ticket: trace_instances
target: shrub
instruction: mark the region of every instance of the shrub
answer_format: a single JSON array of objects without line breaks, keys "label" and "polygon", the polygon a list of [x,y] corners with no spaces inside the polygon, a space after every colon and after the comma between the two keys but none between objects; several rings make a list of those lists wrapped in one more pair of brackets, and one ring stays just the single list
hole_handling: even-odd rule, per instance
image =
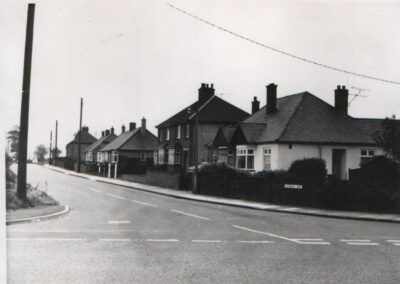
[{"label": "shrub", "polygon": [[226,164],[221,163],[219,164],[205,164],[200,166],[199,169],[199,173],[202,174],[213,174],[218,175],[237,176],[248,176],[252,175],[249,172],[235,169],[226,165]]},{"label": "shrub", "polygon": [[304,158],[306,159],[298,160],[294,161],[291,165],[288,171],[288,173],[293,175],[298,178],[308,178],[312,179],[314,178],[323,179],[326,177],[327,173],[326,164],[324,160],[316,158]]}]

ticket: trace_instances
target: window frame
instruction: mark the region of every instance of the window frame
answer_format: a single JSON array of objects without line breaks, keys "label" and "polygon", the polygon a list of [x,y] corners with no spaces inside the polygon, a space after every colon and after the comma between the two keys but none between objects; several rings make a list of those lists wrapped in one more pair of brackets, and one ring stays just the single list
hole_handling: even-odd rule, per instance
[{"label": "window frame", "polygon": [[170,139],[170,129],[168,128],[166,128],[166,141],[169,141]]},{"label": "window frame", "polygon": [[111,163],[118,163],[119,161],[119,155],[118,151],[112,151],[111,154]]},{"label": "window frame", "polygon": [[176,137],[177,139],[181,139],[181,125],[178,125],[176,128]]},{"label": "window frame", "polygon": [[[253,148],[237,148],[236,154],[237,156],[237,162],[236,167],[241,170],[255,171],[254,170],[255,151],[255,149]],[[243,156],[244,158],[244,169],[243,167],[239,167],[239,161]],[[251,160],[252,167],[250,169],[249,166],[249,160]],[[250,157],[251,159],[248,158]]]},{"label": "window frame", "polygon": [[[272,148],[270,147],[263,147],[263,170],[269,171],[272,170]],[[269,157],[269,168],[266,167],[266,158]]]}]

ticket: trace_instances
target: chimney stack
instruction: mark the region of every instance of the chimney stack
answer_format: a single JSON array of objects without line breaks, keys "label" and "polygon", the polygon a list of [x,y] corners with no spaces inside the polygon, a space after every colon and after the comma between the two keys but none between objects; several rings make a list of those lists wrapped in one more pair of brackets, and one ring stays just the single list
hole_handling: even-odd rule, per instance
[{"label": "chimney stack", "polygon": [[209,99],[215,94],[215,90],[212,83],[210,87],[208,84],[202,83],[200,88],[198,91],[198,101],[202,103],[206,102]]},{"label": "chimney stack", "polygon": [[143,117],[141,121],[142,125],[141,123],[141,134],[142,136],[145,135],[146,131],[146,119]]},{"label": "chimney stack", "polygon": [[101,133],[102,134],[101,137],[104,137],[105,134],[103,130]]},{"label": "chimney stack", "polygon": [[126,126],[122,125],[121,130],[122,133],[124,133],[126,128],[124,127]]},{"label": "chimney stack", "polygon": [[88,132],[89,131],[89,127],[85,126],[82,127],[82,132]]},{"label": "chimney stack", "polygon": [[271,114],[276,112],[277,104],[277,85],[273,83],[270,84],[266,86],[267,90],[267,105],[266,110],[267,114]]},{"label": "chimney stack", "polygon": [[110,130],[105,130],[105,136],[111,135],[110,134]]},{"label": "chimney stack", "polygon": [[114,129],[115,128],[111,127],[111,134],[114,134]]},{"label": "chimney stack", "polygon": [[338,85],[336,90],[335,91],[335,109],[341,113],[347,115],[348,113],[348,88],[347,90],[345,86],[340,87],[340,85]]},{"label": "chimney stack", "polygon": [[129,131],[135,130],[136,128],[136,123],[135,122],[131,122],[129,125]]},{"label": "chimney stack", "polygon": [[260,101],[258,101],[256,96],[254,96],[254,100],[252,102],[252,114],[253,114],[259,110],[260,105]]}]

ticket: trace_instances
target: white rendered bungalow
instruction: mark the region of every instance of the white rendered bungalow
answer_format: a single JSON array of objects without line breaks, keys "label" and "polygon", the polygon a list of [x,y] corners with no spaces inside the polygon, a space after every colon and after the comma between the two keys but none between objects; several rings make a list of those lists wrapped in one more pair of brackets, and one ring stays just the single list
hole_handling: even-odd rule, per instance
[{"label": "white rendered bungalow", "polygon": [[357,119],[348,115],[348,90],[343,86],[338,86],[335,92],[335,106],[332,106],[308,92],[291,95],[277,99],[277,85],[271,83],[267,88],[267,105],[256,112],[237,126],[229,144],[236,146],[236,157],[235,166],[239,169],[254,171],[288,169],[293,161],[305,158],[320,158],[326,161],[328,174],[332,174],[342,179],[348,179],[348,169],[359,168],[360,163],[376,155],[383,155],[383,150],[378,148],[372,137],[373,133],[380,130],[382,119]]}]

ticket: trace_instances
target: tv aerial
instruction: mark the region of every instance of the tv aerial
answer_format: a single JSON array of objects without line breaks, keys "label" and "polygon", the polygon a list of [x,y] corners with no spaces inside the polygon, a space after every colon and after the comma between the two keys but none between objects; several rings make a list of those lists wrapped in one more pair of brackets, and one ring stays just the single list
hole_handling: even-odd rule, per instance
[{"label": "tv aerial", "polygon": [[351,85],[351,89],[353,89],[357,92],[353,94],[348,94],[354,97],[349,101],[348,106],[352,105],[351,104],[356,98],[361,97],[367,98],[366,97],[368,96],[365,95],[361,95],[361,93],[367,91],[371,91],[368,89],[360,88],[352,86]]}]

